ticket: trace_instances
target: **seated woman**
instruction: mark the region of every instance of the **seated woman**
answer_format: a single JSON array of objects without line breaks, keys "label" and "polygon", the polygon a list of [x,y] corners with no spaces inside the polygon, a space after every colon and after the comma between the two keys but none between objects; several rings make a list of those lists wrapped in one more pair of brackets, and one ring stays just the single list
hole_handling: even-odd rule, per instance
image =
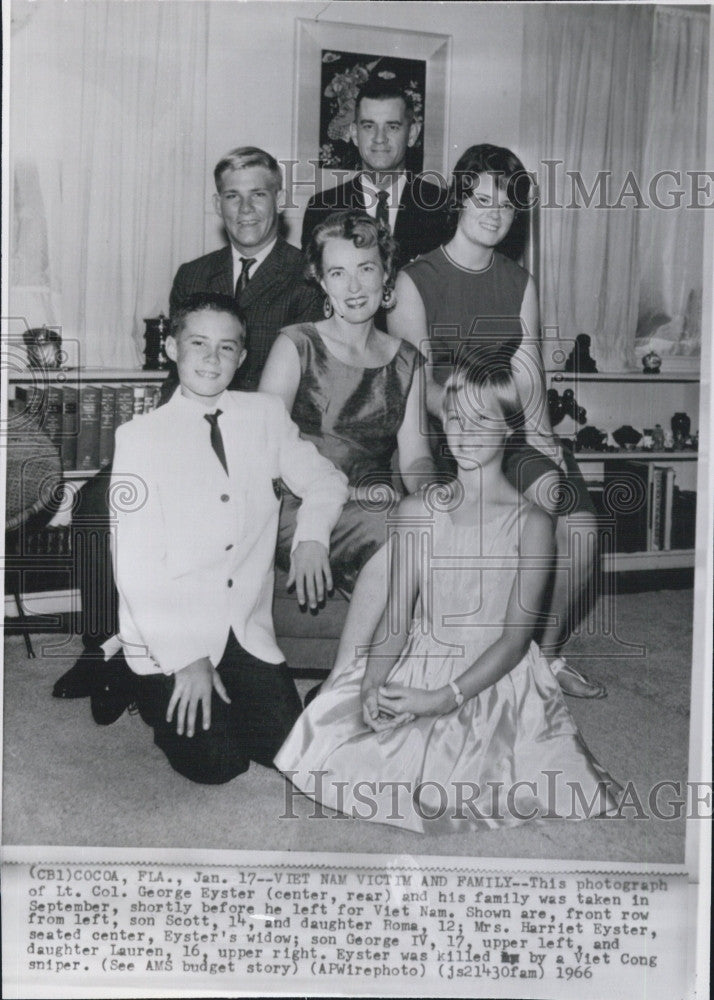
[{"label": "seated woman", "polygon": [[511,825],[535,818],[586,818],[615,810],[621,789],[589,753],[567,708],[555,677],[532,638],[541,618],[554,544],[553,519],[509,484],[502,470],[505,442],[521,419],[520,404],[510,369],[501,367],[459,369],[446,385],[443,425],[459,472],[448,499],[441,490],[405,498],[389,548],[391,553],[390,597],[366,659],[356,660],[304,710],[273,762],[303,793],[344,814],[430,833],[458,831],[482,820],[489,826]]},{"label": "seated woman", "polygon": [[[548,622],[539,641],[565,693],[580,697],[605,697],[604,687],[585,678],[560,656],[560,648],[581,616],[594,575],[597,533],[596,513],[577,463],[554,435],[549,420],[539,339],[538,300],[533,276],[497,249],[511,229],[516,213],[529,205],[530,179],[519,159],[508,149],[485,144],[470,147],[456,163],[449,195],[449,209],[456,228],[451,241],[407,265],[399,275],[395,290],[397,303],[388,320],[389,332],[430,353],[427,368],[428,410],[439,428],[444,384],[457,360],[471,357],[509,363],[516,380],[524,412],[524,432],[514,437],[505,450],[504,473],[513,486],[557,517],[556,540],[558,558],[551,584]],[[454,467],[438,431],[434,437],[441,467]]]},{"label": "seated woman", "polygon": [[[325,320],[286,327],[277,337],[264,368],[258,390],[279,395],[302,433],[348,477],[352,494],[331,537],[331,562],[335,584],[353,594],[336,664],[348,663],[355,655],[355,646],[369,641],[386,599],[386,558],[381,552],[387,537],[387,509],[397,501],[392,489],[392,455],[398,447],[399,472],[406,491],[413,492],[434,479],[434,465],[423,430],[423,411],[416,374],[422,359],[415,347],[375,328],[374,317],[380,307],[389,308],[393,296],[395,244],[388,231],[361,211],[335,213],[316,228],[306,252],[308,274],[325,292]],[[278,537],[277,564],[287,569],[299,499],[287,494],[283,500]]]}]

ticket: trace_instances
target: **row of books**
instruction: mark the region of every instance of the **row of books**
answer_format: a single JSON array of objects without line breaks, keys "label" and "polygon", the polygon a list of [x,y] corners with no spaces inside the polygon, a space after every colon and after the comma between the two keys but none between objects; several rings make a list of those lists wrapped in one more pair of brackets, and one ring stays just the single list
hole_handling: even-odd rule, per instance
[{"label": "row of books", "polygon": [[[5,569],[5,594],[18,593],[22,595],[72,590],[77,587],[76,574],[72,560],[72,535],[71,526],[49,526],[39,531],[16,532],[6,535]],[[48,620],[43,627],[50,631],[56,626],[56,619],[53,615],[52,623]],[[22,568],[18,569],[18,559],[22,564]]]},{"label": "row of books", "polygon": [[621,552],[658,551],[694,547],[695,504],[690,503],[693,492],[679,490],[675,485],[675,470],[671,466],[633,460],[611,460],[604,463],[603,513],[614,518],[616,550]]},{"label": "row of books", "polygon": [[111,385],[88,383],[79,387],[53,384],[42,386],[20,384],[15,387],[15,402],[18,409],[35,415],[41,427],[59,450],[64,470],[96,470],[112,462],[116,427],[138,415],[155,409],[160,399],[161,385],[156,383]]},{"label": "row of books", "polygon": [[56,526],[48,526],[39,531],[16,532],[6,537],[6,556],[22,555],[23,557],[36,555],[47,556],[70,556],[72,552],[72,531],[70,525],[60,525]]}]

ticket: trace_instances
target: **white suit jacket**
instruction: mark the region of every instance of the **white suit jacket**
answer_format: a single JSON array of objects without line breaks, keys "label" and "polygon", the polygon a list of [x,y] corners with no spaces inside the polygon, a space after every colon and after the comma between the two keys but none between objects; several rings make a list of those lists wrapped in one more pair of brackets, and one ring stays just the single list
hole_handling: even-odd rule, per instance
[{"label": "white suit jacket", "polygon": [[281,478],[292,492],[302,497],[293,544],[316,539],[329,549],[329,538],[348,494],[347,479],[308,442],[301,439],[281,400],[262,393],[225,392],[215,404],[223,411],[219,420],[229,472],[228,476],[210,446],[210,429],[201,406],[177,391],[165,406],[122,425],[117,431],[109,508],[115,524],[112,541],[114,570],[119,596],[120,641],[130,666],[136,673],[173,673],[205,655],[218,665],[231,627],[244,648],[260,659],[277,664],[284,659],[276,643],[272,618],[275,549],[280,503],[273,481]]}]

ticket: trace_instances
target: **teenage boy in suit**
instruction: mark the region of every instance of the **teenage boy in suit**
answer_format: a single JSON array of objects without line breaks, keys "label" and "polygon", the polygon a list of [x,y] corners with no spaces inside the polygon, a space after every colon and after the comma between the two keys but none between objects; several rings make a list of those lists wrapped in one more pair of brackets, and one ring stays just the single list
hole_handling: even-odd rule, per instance
[{"label": "teenage boy in suit", "polygon": [[309,244],[313,230],[333,212],[348,209],[361,208],[388,226],[399,247],[399,267],[419,255],[434,249],[446,239],[444,206],[446,193],[444,189],[412,175],[406,169],[407,150],[417,141],[422,126],[415,119],[412,98],[397,84],[374,78],[367,81],[358,93],[355,104],[355,119],[350,128],[350,136],[360,155],[361,171],[356,177],[337,187],[321,192],[310,199],[303,219],[302,240],[303,250]]},{"label": "teenage boy in suit", "polygon": [[[118,428],[112,475],[112,495],[118,499],[112,557],[119,599],[120,639],[125,659],[135,674],[137,705],[174,770],[201,783],[224,783],[248,768],[251,759],[268,766],[302,710],[298,694],[275,639],[271,611],[281,480],[303,500],[292,545],[291,572],[300,599],[315,607],[331,586],[328,540],[348,494],[346,477],[301,437],[280,400],[265,394],[225,391],[245,358],[245,324],[233,299],[212,292],[191,296],[175,312],[165,350],[177,366],[180,387],[163,407]],[[134,502],[121,505],[122,484],[136,484]]]},{"label": "teenage boy in suit", "polygon": [[303,255],[279,235],[279,213],[278,204],[282,183],[280,166],[272,155],[256,147],[240,147],[231,151],[219,161],[214,170],[216,191],[213,196],[214,209],[221,219],[229,242],[227,246],[181,265],[176,274],[170,296],[171,315],[189,294],[199,291],[215,291],[235,297],[245,317],[248,331],[248,356],[237,377],[238,387],[251,391],[257,388],[265,361],[279,330],[285,326],[322,319],[322,296],[317,288],[305,282]]}]

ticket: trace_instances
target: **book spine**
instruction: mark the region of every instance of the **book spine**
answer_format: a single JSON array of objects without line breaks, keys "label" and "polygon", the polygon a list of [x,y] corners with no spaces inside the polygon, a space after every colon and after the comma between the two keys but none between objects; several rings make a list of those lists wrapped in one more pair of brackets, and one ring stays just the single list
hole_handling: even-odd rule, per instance
[{"label": "book spine", "polygon": [[64,471],[75,469],[77,457],[78,405],[78,393],[75,387],[65,385],[62,389],[62,420],[61,443],[60,447],[62,464]]},{"label": "book spine", "polygon": [[24,416],[30,416],[36,418],[40,426],[43,421],[46,408],[45,392],[42,386],[34,385],[17,385],[15,388],[15,398],[17,411]]},{"label": "book spine", "polygon": [[136,415],[143,414],[144,410],[145,385],[133,385],[133,414]]},{"label": "book spine", "polygon": [[134,398],[133,387],[130,385],[119,385],[115,391],[115,399],[116,403],[115,408],[115,429],[124,423],[132,419],[134,412]]},{"label": "book spine", "polygon": [[671,467],[666,467],[665,490],[665,507],[664,518],[663,549],[670,550],[672,546],[672,518],[674,487],[675,470]]},{"label": "book spine", "polygon": [[101,390],[99,438],[99,464],[100,468],[110,464],[113,458],[114,447],[115,413],[115,389],[109,385],[102,385]]},{"label": "book spine", "polygon": [[153,384],[147,384],[145,388],[144,405],[144,413],[150,412],[156,408],[159,402],[161,389],[159,385],[151,383]]},{"label": "book spine", "polygon": [[654,551],[658,551],[662,549],[663,533],[664,477],[662,467],[654,466],[653,473],[652,510],[651,522],[650,543],[649,548]]},{"label": "book spine", "polygon": [[43,428],[52,442],[52,443],[61,448],[62,434],[62,426],[63,392],[62,387],[54,384],[49,384],[47,391],[47,397],[45,417],[43,424]]},{"label": "book spine", "polygon": [[100,464],[99,459],[99,447],[101,392],[100,385],[87,384],[81,387],[79,398],[79,424],[77,442],[76,468],[80,470],[97,470]]}]

